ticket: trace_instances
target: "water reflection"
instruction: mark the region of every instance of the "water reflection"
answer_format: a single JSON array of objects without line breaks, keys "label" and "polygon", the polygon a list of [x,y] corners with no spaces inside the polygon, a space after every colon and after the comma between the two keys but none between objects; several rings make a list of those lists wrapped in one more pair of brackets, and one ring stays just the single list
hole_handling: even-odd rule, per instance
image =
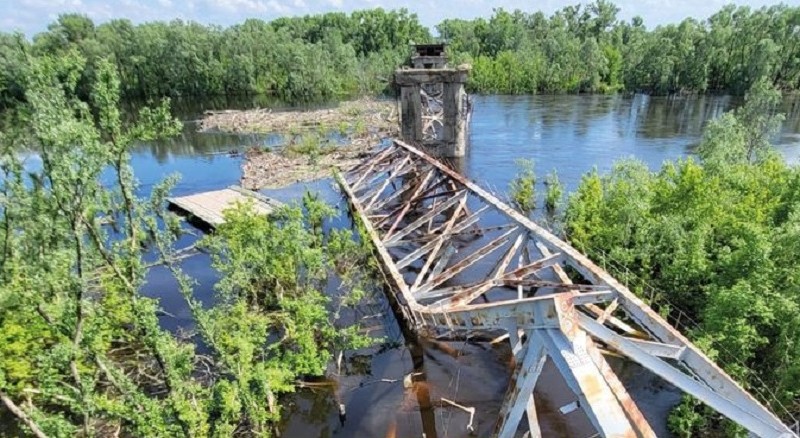
[{"label": "water reflection", "polygon": [[[519,158],[533,159],[538,176],[556,170],[568,189],[574,189],[583,174],[595,168],[606,172],[620,158],[636,157],[655,169],[666,160],[688,155],[699,140],[708,121],[741,103],[741,99],[724,96],[675,97],[579,95],[575,96],[479,96],[475,98],[475,109],[470,135],[470,146],[466,165],[468,176],[504,192],[516,171],[514,161]],[[774,141],[789,162],[796,162],[800,152],[800,100],[787,97],[780,109],[788,115],[780,134]]]}]

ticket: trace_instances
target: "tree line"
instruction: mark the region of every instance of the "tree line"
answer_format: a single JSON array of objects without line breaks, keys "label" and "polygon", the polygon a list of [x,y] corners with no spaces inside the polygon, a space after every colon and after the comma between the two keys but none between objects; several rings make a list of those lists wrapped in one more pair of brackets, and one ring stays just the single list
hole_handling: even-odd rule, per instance
[{"label": "tree line", "polygon": [[86,59],[89,65],[79,84],[79,92],[86,96],[94,74],[94,65],[104,59],[111,59],[119,73],[122,93],[125,98],[149,98],[167,96],[202,96],[268,93],[291,103],[325,100],[343,96],[378,94],[388,86],[393,68],[402,63],[408,53],[408,42],[430,40],[429,31],[419,24],[417,17],[405,10],[389,11],[374,9],[345,14],[338,13],[292,18],[282,18],[268,22],[258,19],[249,19],[240,24],[225,28],[178,20],[135,25],[126,19],[115,19],[97,26],[87,17],[76,14],[63,14],[43,32],[35,35],[31,41],[18,34],[0,33],[0,108],[10,106],[23,99],[29,61],[41,55],[60,56],[74,51]]},{"label": "tree line", "polygon": [[[75,50],[90,63],[79,86],[85,95],[91,82],[95,63],[110,58],[119,72],[124,98],[149,98],[165,96],[190,96],[272,94],[290,103],[304,102],[389,92],[393,69],[407,60],[409,44],[434,41],[433,33],[419,22],[418,17],[404,9],[389,12],[379,8],[346,13],[329,13],[264,21],[256,18],[226,28],[178,20],[135,25],[124,18],[97,25],[81,14],[64,14],[30,40],[19,34],[0,33],[0,108],[7,108],[24,99],[30,60],[43,55],[58,56]],[[540,12],[530,13],[498,9],[487,19],[446,19],[436,27],[438,38],[449,43],[453,63],[471,62],[474,69],[468,85],[472,92],[509,94],[574,92],[723,93],[743,94],[758,78],[765,77],[784,91],[800,89],[800,8],[781,5],[759,8],[726,6],[704,22],[689,18],[679,23],[648,29],[639,17],[626,21],[618,18],[619,8],[607,0],[598,0],[590,4],[565,7],[549,17]]]},{"label": "tree line", "polygon": [[661,26],[648,30],[639,16],[625,22],[617,17],[619,8],[607,0],[598,0],[587,5],[568,6],[549,17],[540,12],[530,13],[497,9],[489,19],[445,20],[436,29],[451,45],[451,50],[459,61],[470,62],[474,68],[470,84],[473,90],[481,92],[506,93],[610,92],[621,91],[662,94],[677,93],[726,93],[743,94],[762,76],[784,91],[797,90],[800,86],[800,8],[777,5],[754,10],[748,7],[725,6],[704,22],[689,17],[680,23]]}]

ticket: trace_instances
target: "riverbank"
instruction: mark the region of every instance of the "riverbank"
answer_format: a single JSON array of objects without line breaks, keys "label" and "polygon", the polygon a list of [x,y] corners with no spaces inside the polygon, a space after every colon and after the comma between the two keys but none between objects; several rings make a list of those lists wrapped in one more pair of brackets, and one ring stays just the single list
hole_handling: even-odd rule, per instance
[{"label": "riverbank", "polygon": [[286,140],[280,147],[269,148],[254,146],[247,149],[244,155],[240,185],[249,189],[279,188],[294,183],[311,181],[329,176],[333,169],[346,169],[353,166],[375,145],[386,138],[396,136],[399,130],[399,119],[395,102],[390,100],[361,99],[342,103],[335,107],[306,111],[276,111],[268,109],[206,111],[198,127],[199,132],[209,132],[277,134]]}]

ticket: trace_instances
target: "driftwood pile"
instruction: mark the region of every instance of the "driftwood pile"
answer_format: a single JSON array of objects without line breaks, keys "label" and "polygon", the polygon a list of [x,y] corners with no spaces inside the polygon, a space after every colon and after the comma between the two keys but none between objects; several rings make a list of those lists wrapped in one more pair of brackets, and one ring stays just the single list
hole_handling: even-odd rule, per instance
[{"label": "driftwood pile", "polygon": [[241,186],[250,190],[258,190],[264,188],[277,188],[298,182],[311,181],[331,176],[331,169],[348,169],[354,166],[366,156],[371,148],[368,142],[360,141],[363,147],[352,144],[338,148],[333,152],[321,156],[315,162],[307,156],[290,154],[283,151],[268,151],[257,148],[252,148],[247,151],[242,166]]},{"label": "driftwood pile", "polygon": [[[341,103],[338,107],[307,111],[277,111],[262,109],[249,110],[207,111],[200,125],[200,131],[214,130],[239,133],[274,133],[284,135],[287,140],[287,146],[273,150],[257,147],[249,148],[244,155],[240,185],[248,189],[276,188],[298,182],[310,181],[330,176],[332,168],[347,169],[358,163],[381,139],[397,135],[399,128],[398,116],[394,101],[376,100],[359,100]],[[321,139],[325,145],[310,153],[299,153],[292,146],[303,141],[303,135]],[[342,143],[331,141],[332,137],[343,136]]]},{"label": "driftwood pile", "polygon": [[319,128],[340,129],[345,126],[353,127],[358,124],[364,124],[372,130],[382,131],[389,130],[396,130],[398,119],[395,102],[388,100],[362,99],[361,100],[342,102],[337,107],[319,109],[307,111],[276,111],[269,109],[206,111],[204,117],[201,121],[199,127],[199,131],[208,131],[215,130],[238,133],[287,133]]}]

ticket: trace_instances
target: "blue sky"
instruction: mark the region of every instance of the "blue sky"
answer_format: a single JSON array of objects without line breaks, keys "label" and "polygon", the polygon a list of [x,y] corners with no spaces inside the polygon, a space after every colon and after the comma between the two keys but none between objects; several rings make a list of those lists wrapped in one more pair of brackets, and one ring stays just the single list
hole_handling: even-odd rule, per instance
[{"label": "blue sky", "polygon": [[[332,11],[348,12],[357,9],[380,7],[388,9],[404,7],[418,14],[424,24],[431,27],[443,19],[452,17],[467,18],[490,15],[494,7],[501,7],[512,10],[517,8],[530,12],[540,10],[549,14],[567,5],[581,2],[581,0],[539,0],[522,2],[511,0],[488,1],[478,0],[405,0],[397,1],[375,0],[106,0],[0,0],[0,31],[21,31],[29,36],[41,31],[62,12],[78,12],[86,14],[97,23],[123,17],[137,23],[146,21],[180,19],[224,25],[228,25],[240,22],[247,18],[255,17],[267,20],[286,15],[301,15]],[[637,15],[642,16],[648,27],[679,21],[688,16],[703,19],[731,1],[725,0],[615,0],[616,4],[621,8],[620,17],[627,20]],[[777,3],[773,1],[751,0],[739,0],[732,3],[757,7]],[[795,6],[800,5],[800,0],[790,0],[783,3]]]}]

